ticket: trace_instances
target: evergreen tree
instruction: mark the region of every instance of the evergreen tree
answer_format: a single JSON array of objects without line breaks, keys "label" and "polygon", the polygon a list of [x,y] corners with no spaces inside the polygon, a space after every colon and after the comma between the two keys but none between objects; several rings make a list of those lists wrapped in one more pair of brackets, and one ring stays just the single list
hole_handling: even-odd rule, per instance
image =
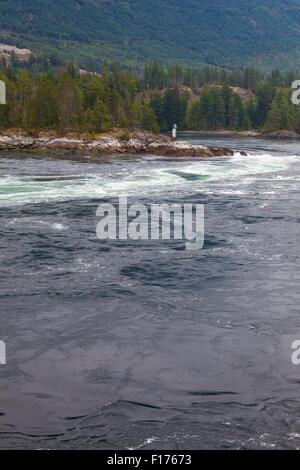
[{"label": "evergreen tree", "polygon": [[33,126],[37,128],[52,128],[57,126],[58,118],[58,98],[56,88],[52,80],[45,74],[42,74],[37,78],[35,95],[33,101]]},{"label": "evergreen tree", "polygon": [[88,108],[86,115],[86,121],[88,124],[88,130],[91,132],[106,132],[111,130],[112,126],[111,117],[108,109],[106,105],[102,102],[100,98],[98,98],[92,109]]},{"label": "evergreen tree", "polygon": [[166,122],[168,130],[169,128],[170,130],[174,122],[177,123],[179,128],[185,128],[185,120],[188,102],[188,96],[184,93],[182,95],[177,87],[175,88],[169,88],[166,92],[164,99],[164,121]]},{"label": "evergreen tree", "polygon": [[233,93],[228,83],[223,84],[222,93],[224,104],[224,123],[226,128],[230,128],[232,120],[231,115],[232,109],[231,111],[232,95]]},{"label": "evergreen tree", "polygon": [[236,93],[233,93],[231,97],[229,112],[229,127],[232,129],[237,130],[241,130],[245,128],[246,120],[242,103],[240,96]]},{"label": "evergreen tree", "polygon": [[153,111],[156,118],[158,124],[161,130],[166,130],[167,128],[167,124],[165,119],[164,110],[164,98],[157,90],[152,96],[150,102],[150,107]]},{"label": "evergreen tree", "polygon": [[290,93],[283,89],[278,89],[276,93],[275,97],[272,103],[270,111],[269,111],[266,123],[263,130],[270,131],[274,130],[287,129],[292,129],[294,124],[295,112],[294,105],[292,104],[291,97]]},{"label": "evergreen tree", "polygon": [[33,81],[31,75],[25,71],[20,71],[17,77],[18,94],[16,98],[15,103],[16,123],[25,129],[29,129],[27,128],[30,127],[32,116],[32,107],[33,85]]},{"label": "evergreen tree", "polygon": [[66,72],[62,77],[59,84],[58,89],[58,110],[59,128],[61,131],[65,131],[74,129],[78,129],[82,123],[83,98],[82,93],[78,85],[74,79]]},{"label": "evergreen tree", "polygon": [[262,127],[266,121],[269,112],[271,107],[272,102],[275,96],[276,90],[273,84],[268,82],[264,82],[260,87],[257,94],[258,100],[257,104],[256,113],[255,126]]}]

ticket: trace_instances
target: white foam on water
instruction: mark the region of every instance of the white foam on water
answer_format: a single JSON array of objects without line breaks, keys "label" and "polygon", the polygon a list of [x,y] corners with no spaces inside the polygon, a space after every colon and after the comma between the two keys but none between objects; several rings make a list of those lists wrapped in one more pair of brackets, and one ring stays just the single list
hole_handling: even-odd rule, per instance
[{"label": "white foam on water", "polygon": [[[0,207],[25,204],[80,199],[115,197],[122,195],[135,196],[150,196],[165,192],[184,191],[190,192],[199,191],[209,194],[213,191],[225,194],[238,194],[243,195],[252,184],[264,177],[272,183],[280,180],[283,184],[289,179],[298,184],[299,178],[282,174],[278,174],[290,168],[300,158],[296,156],[275,156],[268,154],[243,156],[238,152],[232,157],[195,160],[177,160],[169,161],[162,167],[163,161],[158,161],[158,168],[154,165],[152,160],[148,165],[141,165],[139,161],[127,171],[126,167],[118,170],[118,174],[111,172],[107,175],[95,174],[74,175],[74,180],[69,174],[66,180],[60,176],[48,178],[28,177],[14,177],[7,175],[0,177]],[[276,191],[276,185],[270,189],[270,184],[268,189]],[[127,162],[122,163],[125,167]]]},{"label": "white foam on water", "polygon": [[210,180],[228,179],[235,179],[241,176],[246,177],[249,175],[274,172],[280,171],[288,169],[293,162],[299,161],[299,157],[295,156],[274,156],[270,154],[253,155],[243,156],[239,153],[235,153],[234,156],[223,161],[219,160],[196,161],[183,168],[182,171],[190,172],[201,173],[210,177]]}]

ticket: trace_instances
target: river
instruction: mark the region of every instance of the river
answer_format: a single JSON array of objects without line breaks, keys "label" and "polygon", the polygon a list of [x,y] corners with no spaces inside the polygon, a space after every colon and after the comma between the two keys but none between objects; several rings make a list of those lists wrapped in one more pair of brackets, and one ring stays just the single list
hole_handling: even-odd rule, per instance
[{"label": "river", "polygon": [[[0,448],[5,449],[288,449],[300,448],[300,367],[292,363],[292,342],[300,338],[299,205],[300,143],[294,140],[268,140],[194,134],[183,137],[194,143],[233,148],[235,156],[209,159],[155,157],[150,155],[105,157],[97,162],[92,158],[59,159],[35,154],[1,153],[0,158],[0,339],[6,343],[6,365],[0,365]],[[205,205],[205,244],[201,251],[186,251],[182,240],[100,240],[96,238],[97,208],[102,201],[117,204],[119,195],[127,195],[131,202],[154,203],[196,203]],[[239,149],[248,152],[248,156],[240,156]]]}]

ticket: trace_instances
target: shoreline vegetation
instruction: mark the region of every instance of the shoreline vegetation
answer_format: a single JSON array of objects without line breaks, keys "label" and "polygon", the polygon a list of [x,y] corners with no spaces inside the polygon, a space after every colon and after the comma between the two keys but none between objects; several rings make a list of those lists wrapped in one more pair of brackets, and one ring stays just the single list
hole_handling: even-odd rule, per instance
[{"label": "shoreline vegetation", "polygon": [[292,82],[299,78],[298,73],[275,70],[268,75],[261,74],[258,70],[248,67],[241,71],[229,71],[215,67],[195,68],[185,68],[177,63],[164,69],[156,59],[140,68],[122,68],[120,64],[103,61],[99,69],[83,70],[73,61],[64,63],[58,57],[33,56],[27,61],[23,61],[11,53],[10,58],[0,61],[0,79],[6,83],[6,105],[0,107],[0,129],[18,128],[33,134],[43,130],[56,131],[60,137],[72,132],[79,134],[85,133],[94,136],[100,133],[109,133],[115,128],[123,129],[124,133],[138,129],[155,133],[169,132],[175,122],[180,131],[224,131],[246,132],[255,135],[260,131],[263,135],[282,136],[286,135],[297,136],[300,132],[300,107],[292,103]]},{"label": "shoreline vegetation", "polygon": [[30,56],[30,60],[24,62],[8,51],[8,56],[0,65],[0,79],[6,83],[6,105],[0,107],[0,150],[39,152],[52,152],[70,155],[80,153],[84,155],[114,154],[149,154],[165,156],[191,156],[206,157],[232,155],[232,151],[225,148],[210,148],[178,140],[174,142],[166,135],[176,122],[178,129],[178,136],[191,133],[234,135],[242,137],[300,138],[300,107],[292,104],[290,83],[298,77],[296,73],[283,73],[277,70],[265,77],[255,69],[247,68],[243,71],[225,71],[212,66],[201,69],[185,68],[177,64],[164,68],[155,60],[138,69],[123,68],[117,63],[103,62],[99,70],[81,70],[74,61],[63,63],[58,57]]}]

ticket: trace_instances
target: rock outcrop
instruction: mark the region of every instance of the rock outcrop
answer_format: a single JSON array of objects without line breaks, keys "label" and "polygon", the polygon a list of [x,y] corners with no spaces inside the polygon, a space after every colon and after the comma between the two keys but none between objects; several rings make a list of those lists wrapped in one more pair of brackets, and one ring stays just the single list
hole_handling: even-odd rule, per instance
[{"label": "rock outcrop", "polygon": [[277,130],[279,131],[274,131],[266,132],[262,134],[263,137],[274,138],[285,139],[294,138],[292,139],[297,138],[299,139],[300,135],[294,131],[288,130]]},{"label": "rock outcrop", "polygon": [[84,136],[77,138],[71,136],[59,138],[53,133],[40,132],[38,137],[25,136],[20,133],[13,134],[7,131],[4,135],[0,135],[0,150],[18,150],[31,151],[36,150],[56,152],[67,154],[106,154],[104,153],[136,154],[143,153],[162,156],[199,157],[229,156],[234,154],[234,151],[224,148],[209,148],[204,146],[191,144],[185,141],[172,141],[169,137],[163,136],[156,136],[150,133],[142,132],[132,133],[132,135],[126,135],[111,134],[100,136],[96,139],[89,139]]}]

